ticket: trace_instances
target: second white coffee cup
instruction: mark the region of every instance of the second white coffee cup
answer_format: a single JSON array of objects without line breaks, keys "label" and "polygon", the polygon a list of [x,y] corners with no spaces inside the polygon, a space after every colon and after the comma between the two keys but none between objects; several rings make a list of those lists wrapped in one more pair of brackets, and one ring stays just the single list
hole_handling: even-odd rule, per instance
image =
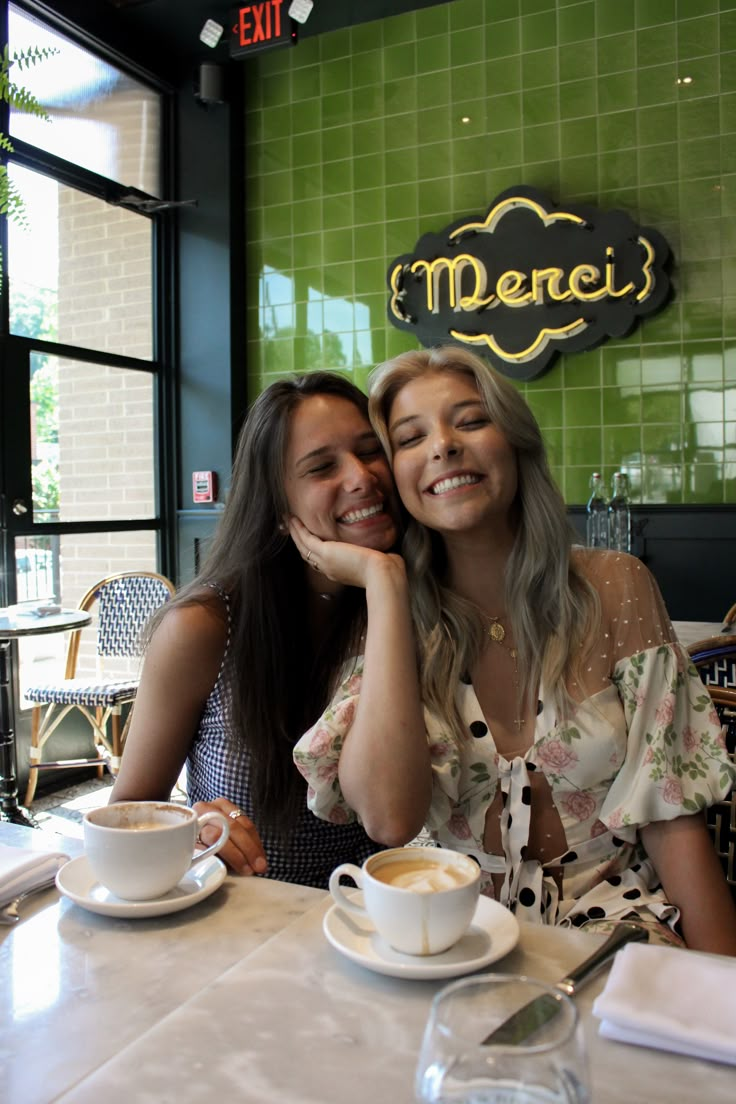
[{"label": "second white coffee cup", "polygon": [[[459,940],[469,928],[478,902],[481,870],[472,859],[461,853],[435,847],[405,847],[387,850],[370,856],[361,868],[349,863],[341,864],[331,873],[329,890],[340,909],[368,917],[381,937],[395,950],[412,955],[431,955],[441,953]],[[363,891],[364,908],[348,895],[340,882],[340,876],[350,876]]]},{"label": "second white coffee cup", "polygon": [[[85,813],[83,824],[85,852],[94,877],[118,898],[134,901],[150,900],[162,896],[174,888],[192,866],[221,849],[229,838],[230,826],[227,818],[216,810],[199,815],[192,808],[164,802],[120,802]],[[199,832],[204,825],[212,822],[220,824],[221,834],[213,845],[193,854]]]}]

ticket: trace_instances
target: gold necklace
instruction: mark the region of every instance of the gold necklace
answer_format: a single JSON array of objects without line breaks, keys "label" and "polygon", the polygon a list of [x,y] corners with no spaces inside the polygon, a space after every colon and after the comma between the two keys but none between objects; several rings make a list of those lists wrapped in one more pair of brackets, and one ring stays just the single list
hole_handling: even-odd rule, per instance
[{"label": "gold necklace", "polygon": [[[513,662],[514,672],[513,683],[516,697],[517,709],[521,700],[520,695],[520,684],[518,664],[518,653],[516,647],[510,646],[504,643],[507,634],[504,626],[500,618],[490,615],[486,615],[489,619],[490,623],[487,630],[489,638],[509,652]],[[519,733],[525,722],[525,717],[517,716],[512,722]]]}]

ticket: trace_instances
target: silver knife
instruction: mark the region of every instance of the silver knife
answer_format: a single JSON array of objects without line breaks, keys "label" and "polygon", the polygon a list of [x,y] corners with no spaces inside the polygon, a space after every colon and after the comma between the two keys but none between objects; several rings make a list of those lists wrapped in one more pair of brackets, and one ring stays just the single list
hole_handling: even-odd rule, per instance
[{"label": "silver knife", "polygon": [[[517,1045],[529,1039],[558,1013],[559,1001],[551,994],[542,994],[517,1010],[483,1040],[482,1045]],[[566,976],[555,984],[554,988],[566,995],[573,996],[583,984],[592,978],[599,970],[621,947],[630,942],[648,941],[649,935],[647,929],[637,924],[624,922],[617,925],[606,941],[592,954]]]}]

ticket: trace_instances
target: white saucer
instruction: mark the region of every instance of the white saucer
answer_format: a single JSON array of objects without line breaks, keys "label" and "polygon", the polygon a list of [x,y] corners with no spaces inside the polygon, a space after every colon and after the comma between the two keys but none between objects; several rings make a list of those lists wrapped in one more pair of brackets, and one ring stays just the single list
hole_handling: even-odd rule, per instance
[{"label": "white saucer", "polygon": [[108,916],[131,918],[145,918],[163,915],[187,909],[210,895],[222,884],[227,872],[224,863],[215,856],[211,856],[194,866],[175,887],[162,897],[143,901],[129,901],[118,898],[94,879],[86,857],[83,855],[66,863],[56,874],[56,886],[61,893],[89,911]]},{"label": "white saucer", "polygon": [[514,915],[506,908],[492,899],[480,896],[471,926],[464,936],[451,948],[439,954],[425,957],[413,956],[395,951],[378,935],[368,919],[344,912],[335,904],[327,912],[323,921],[324,934],[333,947],[350,959],[366,968],[385,975],[414,979],[435,979],[452,977],[470,973],[501,958],[514,948],[519,938],[519,925]]}]

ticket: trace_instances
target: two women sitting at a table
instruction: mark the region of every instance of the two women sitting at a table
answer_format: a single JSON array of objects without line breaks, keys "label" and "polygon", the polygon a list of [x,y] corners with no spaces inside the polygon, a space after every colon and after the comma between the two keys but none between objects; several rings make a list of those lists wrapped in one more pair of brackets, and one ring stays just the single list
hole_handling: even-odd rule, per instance
[{"label": "two women sitting at a table", "polygon": [[226,506],[205,562],[196,579],[165,606],[152,627],[132,722],[112,800],[167,800],[186,760],[188,798],[200,812],[215,807],[231,817],[231,837],[220,855],[232,869],[325,888],[333,868],[344,860],[359,863],[377,848],[358,823],[338,826],[317,821],[306,809],[304,783],[291,762],[294,742],[325,705],[344,658],[358,651],[366,620],[365,591],[329,581],[300,559],[282,518],[297,512],[315,534],[387,553],[398,540],[394,491],[389,465],[367,417],[367,397],[348,380],[330,373],[318,372],[272,384],[254,402],[240,437]]},{"label": "two women sitting at a table", "polygon": [[[736,955],[736,911],[701,813],[729,791],[733,778],[717,716],[688,655],[675,638],[654,579],[639,561],[627,555],[573,547],[563,501],[550,474],[538,424],[515,388],[471,353],[455,347],[403,354],[374,372],[370,401],[371,417],[392,461],[396,486],[408,516],[402,563],[381,550],[320,540],[304,517],[290,524],[301,554],[327,578],[365,586],[369,620],[362,659],[350,666],[328,709],[296,745],[295,761],[309,783],[309,806],[319,817],[341,824],[358,819],[373,839],[392,846],[407,843],[425,824],[441,844],[471,853],[482,866],[485,890],[529,921],[600,927],[633,914],[660,935],[705,950]],[[414,617],[416,646],[407,630],[407,606]]]}]

